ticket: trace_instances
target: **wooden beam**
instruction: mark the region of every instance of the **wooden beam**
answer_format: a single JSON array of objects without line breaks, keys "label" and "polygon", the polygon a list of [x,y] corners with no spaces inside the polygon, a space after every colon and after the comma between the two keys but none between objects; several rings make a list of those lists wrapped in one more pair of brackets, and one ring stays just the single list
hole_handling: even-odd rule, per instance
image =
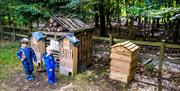
[{"label": "wooden beam", "polygon": [[42,33],[46,35],[54,35],[63,36],[67,34],[71,34],[73,33],[65,32],[51,32],[43,31],[39,31]]},{"label": "wooden beam", "polygon": [[[149,46],[153,46],[160,47],[161,43],[162,42],[156,42],[142,41],[129,40],[123,39],[114,39],[112,40],[116,43],[127,41],[130,41],[136,44]],[[174,44],[170,44],[166,43],[165,46],[167,48],[175,48],[180,49],[180,45]],[[93,36],[94,41],[95,40],[99,40],[110,41],[110,38],[106,37],[101,37]]]},{"label": "wooden beam", "polygon": [[[15,26],[15,29],[24,30],[30,31],[30,29],[28,28]],[[6,28],[13,28],[13,26],[4,25],[1,27]]]},{"label": "wooden beam", "polygon": [[[18,34],[16,32],[16,36],[23,37],[28,37],[28,35]],[[4,32],[3,33],[5,34],[14,35],[14,33]]]},{"label": "wooden beam", "polygon": [[162,91],[162,82],[161,77],[162,79],[162,72],[161,74],[162,68],[162,67],[164,59],[164,54],[165,44],[165,40],[162,40],[160,48],[160,57],[158,71],[158,82],[159,80],[158,87],[158,91]]}]

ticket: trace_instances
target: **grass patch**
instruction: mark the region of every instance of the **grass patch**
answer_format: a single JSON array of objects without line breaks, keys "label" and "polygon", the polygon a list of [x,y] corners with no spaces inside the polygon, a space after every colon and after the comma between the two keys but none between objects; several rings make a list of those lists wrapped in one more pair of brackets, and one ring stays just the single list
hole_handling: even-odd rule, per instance
[{"label": "grass patch", "polygon": [[18,43],[16,42],[7,42],[1,41],[0,44],[0,79],[5,79],[10,77],[11,73],[13,73],[13,72],[21,70],[21,63],[22,62],[18,61],[16,54],[18,49]]}]

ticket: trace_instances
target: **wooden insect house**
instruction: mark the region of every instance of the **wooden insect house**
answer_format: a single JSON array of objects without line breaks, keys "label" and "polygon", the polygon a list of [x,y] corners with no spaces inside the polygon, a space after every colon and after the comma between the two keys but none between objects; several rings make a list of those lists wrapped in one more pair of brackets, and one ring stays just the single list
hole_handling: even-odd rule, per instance
[{"label": "wooden insect house", "polygon": [[35,53],[37,57],[37,61],[39,62],[36,62],[40,64],[36,64],[39,68],[39,70],[42,70],[42,65],[43,67],[42,62],[42,55],[45,51],[45,37],[39,32],[32,32],[32,36],[30,42],[31,40],[30,44],[31,42],[31,46],[35,52]]},{"label": "wooden insect house", "polygon": [[119,43],[112,46],[111,48],[111,52],[110,59],[111,57],[110,69],[110,73],[109,77],[112,79],[118,80],[124,83],[129,83],[133,78],[135,74],[136,64],[137,64],[138,52],[139,47],[131,42],[130,41],[126,41],[126,42]]},{"label": "wooden insect house", "polygon": [[72,74],[73,77],[73,74],[77,73],[77,71],[81,71],[86,70],[87,67],[91,65],[92,53],[92,40],[93,28],[87,25],[78,19],[70,17],[63,17],[58,15],[56,16],[52,16],[49,20],[47,24],[42,28],[40,32],[45,36],[45,42],[46,46],[48,45],[52,46],[53,50],[53,53],[56,60],[57,65],[58,63],[60,73],[63,74],[67,75]]}]

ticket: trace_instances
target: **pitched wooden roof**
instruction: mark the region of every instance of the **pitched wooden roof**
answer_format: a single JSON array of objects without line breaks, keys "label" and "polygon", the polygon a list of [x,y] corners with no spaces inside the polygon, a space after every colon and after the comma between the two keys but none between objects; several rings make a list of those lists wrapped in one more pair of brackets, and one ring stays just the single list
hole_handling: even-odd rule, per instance
[{"label": "pitched wooden roof", "polygon": [[85,29],[92,28],[88,25],[87,25],[80,20],[76,18],[69,17],[65,17],[57,15],[58,16],[52,16],[51,19],[52,19],[57,22],[57,23],[65,28],[71,32]]},{"label": "pitched wooden roof", "polygon": [[113,48],[120,47],[120,46],[125,48],[131,51],[132,52],[138,49],[140,47],[135,44],[129,41],[125,41],[125,42],[118,43],[110,47]]}]

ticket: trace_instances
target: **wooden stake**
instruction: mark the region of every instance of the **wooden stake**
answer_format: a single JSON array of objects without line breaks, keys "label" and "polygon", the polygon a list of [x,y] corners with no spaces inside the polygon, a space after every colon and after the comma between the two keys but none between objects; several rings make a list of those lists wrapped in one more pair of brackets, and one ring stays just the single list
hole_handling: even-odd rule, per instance
[{"label": "wooden stake", "polygon": [[113,44],[113,37],[110,33],[109,37],[110,35],[110,41],[109,42],[111,47]]},{"label": "wooden stake", "polygon": [[16,39],[16,35],[15,26],[13,23],[13,41],[17,40]]},{"label": "wooden stake", "polygon": [[78,48],[74,46],[73,51],[73,58],[74,62],[73,63],[73,71],[71,76],[74,77],[74,76],[77,72],[77,68],[78,56]]},{"label": "wooden stake", "polygon": [[0,37],[3,38],[3,28],[1,24],[0,26],[1,36]]},{"label": "wooden stake", "polygon": [[164,54],[165,44],[165,40],[162,40],[160,47],[160,58],[159,62],[158,75],[158,80],[159,82],[158,87],[158,91],[162,91],[162,80],[161,82],[162,73],[161,72],[164,58]]}]

